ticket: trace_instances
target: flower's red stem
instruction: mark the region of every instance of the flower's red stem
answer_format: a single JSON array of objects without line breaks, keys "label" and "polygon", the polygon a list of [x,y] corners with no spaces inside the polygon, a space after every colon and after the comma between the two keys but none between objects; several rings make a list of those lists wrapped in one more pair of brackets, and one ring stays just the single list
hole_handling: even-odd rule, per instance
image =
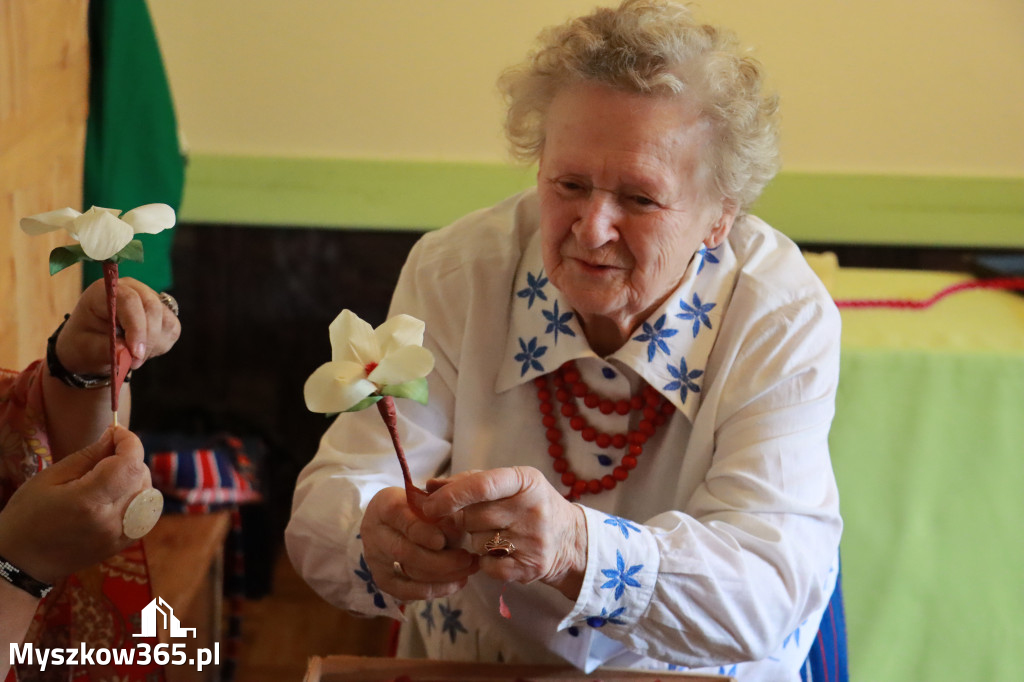
[{"label": "flower's red stem", "polygon": [[386,425],[394,446],[402,471],[408,502],[413,511],[422,518],[429,520],[427,516],[422,512],[422,502],[428,496],[427,492],[416,486],[413,482],[406,458],[399,438],[397,426],[397,414],[393,397],[385,396],[377,402],[377,407]]},{"label": "flower's red stem", "polygon": [[[109,337],[110,369],[112,377],[116,376],[118,370],[117,351],[116,343],[117,337],[116,300],[118,281],[118,264],[110,261],[103,261],[102,265],[107,303],[107,308],[109,320]],[[112,379],[111,386],[111,409],[116,414],[118,410],[120,383]]]},{"label": "flower's red stem", "polygon": [[400,463],[406,488],[415,487],[412,482],[411,475],[403,449],[401,445],[397,429],[397,413],[392,396],[384,396],[377,404],[378,409],[386,425],[394,445],[395,450]]}]

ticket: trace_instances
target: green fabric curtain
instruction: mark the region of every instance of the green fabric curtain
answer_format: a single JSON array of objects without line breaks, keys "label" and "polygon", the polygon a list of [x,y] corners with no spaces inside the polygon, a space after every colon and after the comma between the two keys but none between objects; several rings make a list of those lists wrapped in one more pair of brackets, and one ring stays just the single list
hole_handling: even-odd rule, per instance
[{"label": "green fabric curtain", "polygon": [[[174,107],[156,36],[145,0],[89,0],[90,73],[90,103],[85,150],[83,207],[98,206],[128,210],[147,203],[165,203],[178,211],[182,198],[185,164],[179,145]],[[154,235],[140,235],[145,248],[144,263],[122,262],[119,274],[141,280],[157,291],[171,288],[173,282],[170,262],[174,229]],[[84,275],[86,285],[103,275],[98,264],[85,263]]]}]

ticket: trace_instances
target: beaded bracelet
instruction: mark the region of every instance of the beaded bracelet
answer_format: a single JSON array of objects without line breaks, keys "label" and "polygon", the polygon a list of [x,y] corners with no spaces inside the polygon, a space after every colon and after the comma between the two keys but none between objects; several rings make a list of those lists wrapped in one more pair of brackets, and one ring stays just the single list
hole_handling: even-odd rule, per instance
[{"label": "beaded bracelet", "polygon": [[[112,379],[111,375],[79,374],[72,372],[63,366],[56,353],[56,343],[59,335],[71,315],[65,313],[63,321],[47,341],[46,358],[47,365],[50,375],[71,387],[82,389],[91,389],[107,387],[111,384]],[[131,377],[131,369],[124,378],[124,383],[130,383]]]},{"label": "beaded bracelet", "polygon": [[38,580],[32,577],[8,561],[5,557],[0,556],[0,577],[9,583],[40,599],[44,598],[52,590],[53,586]]}]

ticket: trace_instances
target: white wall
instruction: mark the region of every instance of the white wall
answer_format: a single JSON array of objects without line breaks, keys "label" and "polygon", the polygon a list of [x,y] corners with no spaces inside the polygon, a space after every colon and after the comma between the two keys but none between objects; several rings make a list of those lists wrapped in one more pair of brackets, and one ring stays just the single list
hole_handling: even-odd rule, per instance
[{"label": "white wall", "polygon": [[[194,152],[203,154],[390,159],[499,161],[506,159],[500,132],[501,106],[493,85],[498,72],[524,55],[538,29],[595,5],[586,0],[149,0],[174,90],[183,131]],[[735,29],[743,41],[754,46],[782,94],[784,110],[783,149],[787,170],[1024,177],[1024,1],[1004,0],[706,0],[700,15]]]}]

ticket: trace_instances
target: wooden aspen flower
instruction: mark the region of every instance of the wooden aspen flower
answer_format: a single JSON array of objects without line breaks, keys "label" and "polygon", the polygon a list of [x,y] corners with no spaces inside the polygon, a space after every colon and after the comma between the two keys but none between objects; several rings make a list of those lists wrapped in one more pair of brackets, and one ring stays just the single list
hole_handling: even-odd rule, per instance
[{"label": "wooden aspen flower", "polygon": [[411,398],[426,405],[427,399],[426,377],[434,367],[434,358],[430,351],[422,347],[425,326],[422,321],[407,315],[398,315],[386,321],[376,329],[349,310],[343,310],[329,326],[332,360],[319,367],[307,380],[304,390],[306,405],[310,411],[329,414],[360,410],[388,396]]},{"label": "wooden aspen flower", "polygon": [[330,414],[357,411],[376,404],[389,432],[401,467],[408,501],[412,509],[425,519],[421,506],[427,493],[413,484],[411,476],[398,434],[394,397],[410,398],[426,405],[428,392],[426,377],[434,367],[434,358],[430,351],[422,347],[425,326],[422,321],[407,315],[399,315],[391,318],[375,329],[349,310],[343,310],[328,328],[332,349],[332,359],[314,371],[305,383],[304,395],[307,408],[314,412]]},{"label": "wooden aspen flower", "polygon": [[51,274],[82,260],[118,262],[122,260],[140,261],[142,257],[142,244],[134,238],[137,233],[154,234],[175,225],[175,211],[167,204],[148,204],[129,211],[122,216],[120,210],[97,207],[93,207],[84,213],[80,213],[69,207],[24,218],[20,222],[21,228],[30,235],[37,235],[61,229],[65,230],[79,244],[54,249],[50,257]]}]

